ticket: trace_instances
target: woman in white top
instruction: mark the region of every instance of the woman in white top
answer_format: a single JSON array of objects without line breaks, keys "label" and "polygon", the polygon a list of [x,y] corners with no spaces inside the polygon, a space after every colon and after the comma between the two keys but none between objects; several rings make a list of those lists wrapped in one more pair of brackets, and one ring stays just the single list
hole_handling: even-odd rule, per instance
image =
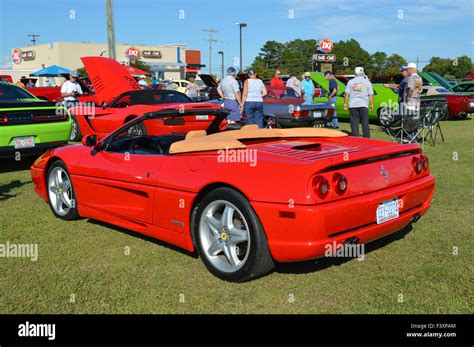
[{"label": "woman in white top", "polygon": [[265,86],[261,80],[257,78],[255,71],[251,70],[248,73],[249,78],[244,82],[243,95],[243,102],[242,102],[245,113],[246,124],[257,124],[260,128],[264,128],[263,121],[263,99],[267,94],[267,90]]}]

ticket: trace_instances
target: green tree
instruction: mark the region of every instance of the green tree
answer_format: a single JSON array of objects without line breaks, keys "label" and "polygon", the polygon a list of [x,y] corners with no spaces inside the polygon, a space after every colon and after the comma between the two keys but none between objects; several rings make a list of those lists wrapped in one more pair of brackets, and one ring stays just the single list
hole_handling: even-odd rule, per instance
[{"label": "green tree", "polygon": [[338,74],[353,74],[355,67],[360,66],[364,67],[365,71],[369,76],[373,71],[371,61],[371,57],[369,53],[361,47],[358,41],[354,39],[349,40],[345,41],[342,40],[334,43],[334,50],[330,53],[336,54],[337,58],[336,62],[334,65],[334,71]]},{"label": "green tree", "polygon": [[131,60],[130,61],[130,66],[140,69],[146,72],[150,72],[151,74],[151,67],[142,60],[139,58]]},{"label": "green tree", "polygon": [[382,75],[386,76],[388,75],[392,76],[400,74],[400,69],[402,66],[407,64],[407,63],[406,59],[399,55],[395,53],[394,53],[389,56],[388,56],[386,60],[386,64],[384,70],[382,71]]},{"label": "green tree", "polygon": [[386,67],[387,61],[387,54],[384,52],[376,51],[378,52],[372,53],[370,57],[372,65],[372,68],[377,75],[381,75],[383,71]]},{"label": "green tree", "polygon": [[82,68],[78,68],[76,71],[81,77],[85,77],[88,78],[88,74],[86,69],[84,68],[86,67],[80,67]]},{"label": "green tree", "polygon": [[453,59],[449,58],[433,57],[430,60],[429,64],[424,67],[423,71],[435,72],[447,79],[451,79],[454,75],[454,78],[459,79],[466,77],[467,71],[474,70],[474,66],[472,60],[469,56],[464,55]]}]

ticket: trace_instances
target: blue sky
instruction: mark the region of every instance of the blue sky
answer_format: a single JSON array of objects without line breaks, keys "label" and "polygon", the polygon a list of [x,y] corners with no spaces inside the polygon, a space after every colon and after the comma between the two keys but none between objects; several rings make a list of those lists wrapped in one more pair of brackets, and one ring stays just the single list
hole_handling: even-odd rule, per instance
[{"label": "blue sky", "polygon": [[[239,52],[239,35],[235,22],[248,22],[248,27],[244,29],[244,43],[243,66],[249,65],[267,40],[289,41],[296,38],[307,39],[329,38],[334,41],[355,38],[371,53],[378,51],[400,54],[410,61],[415,61],[418,55],[421,67],[433,56],[452,57],[463,55],[473,56],[474,42],[474,0],[428,0],[406,1],[366,0],[362,1],[328,0],[163,0],[114,0],[116,38],[117,42],[152,44],[185,43],[191,49],[201,49],[203,63],[208,65],[208,34],[201,29],[213,28],[219,31],[215,36],[213,59],[213,71],[220,69],[220,58],[216,52],[222,49],[225,53],[225,66],[232,65]],[[105,11],[105,0],[0,0],[0,67],[9,66],[11,48],[24,46],[29,43],[28,34],[41,34],[38,43],[57,41],[79,41],[106,42]],[[71,10],[75,11],[75,19],[70,18]]]}]

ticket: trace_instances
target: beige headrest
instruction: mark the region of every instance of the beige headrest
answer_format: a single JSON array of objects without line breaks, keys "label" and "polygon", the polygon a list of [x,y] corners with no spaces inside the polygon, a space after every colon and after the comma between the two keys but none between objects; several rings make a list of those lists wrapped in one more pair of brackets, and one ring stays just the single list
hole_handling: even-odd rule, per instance
[{"label": "beige headrest", "polygon": [[197,137],[206,136],[207,134],[205,130],[193,130],[195,131],[190,131],[187,133],[185,138],[186,140]]}]

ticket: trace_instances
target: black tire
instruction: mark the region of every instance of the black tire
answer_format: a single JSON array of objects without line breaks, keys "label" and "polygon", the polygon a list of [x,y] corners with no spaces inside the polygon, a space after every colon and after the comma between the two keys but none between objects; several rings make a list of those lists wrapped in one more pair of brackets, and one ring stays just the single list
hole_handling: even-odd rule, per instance
[{"label": "black tire", "polygon": [[[79,215],[77,206],[77,202],[74,189],[70,177],[70,175],[64,162],[59,160],[52,163],[48,169],[46,177],[46,183],[48,198],[48,203],[54,215],[59,218],[65,220],[74,220],[79,218]],[[56,168],[62,169],[67,176],[70,182],[70,195],[72,203],[67,213],[63,215],[59,214],[53,206],[50,196],[50,184],[49,186],[50,175],[54,172]]]},{"label": "black tire", "polygon": [[146,136],[146,129],[143,123],[138,123],[131,127],[127,130],[127,137],[142,136]]},{"label": "black tire", "polygon": [[[232,282],[243,282],[263,276],[271,272],[275,266],[268,245],[266,235],[259,219],[249,202],[243,195],[231,188],[223,187],[214,190],[208,193],[194,210],[192,221],[193,230],[192,231],[198,252],[206,267],[212,274],[221,279]],[[199,231],[199,226],[202,214],[209,205],[214,202],[221,200],[229,202],[239,209],[248,224],[250,237],[250,246],[248,250],[248,255],[242,266],[234,272],[223,272],[216,268],[208,259],[202,246],[202,242]]]},{"label": "black tire", "polygon": [[79,125],[75,116],[73,115],[71,115],[72,121],[72,125],[70,137],[69,136],[69,141],[79,142],[82,138],[82,136]]},{"label": "black tire", "polygon": [[[279,123],[277,118],[272,116],[264,116],[264,127],[267,128],[274,128],[279,129],[277,128],[282,128],[281,124]],[[271,124],[273,125],[270,125]]]}]

